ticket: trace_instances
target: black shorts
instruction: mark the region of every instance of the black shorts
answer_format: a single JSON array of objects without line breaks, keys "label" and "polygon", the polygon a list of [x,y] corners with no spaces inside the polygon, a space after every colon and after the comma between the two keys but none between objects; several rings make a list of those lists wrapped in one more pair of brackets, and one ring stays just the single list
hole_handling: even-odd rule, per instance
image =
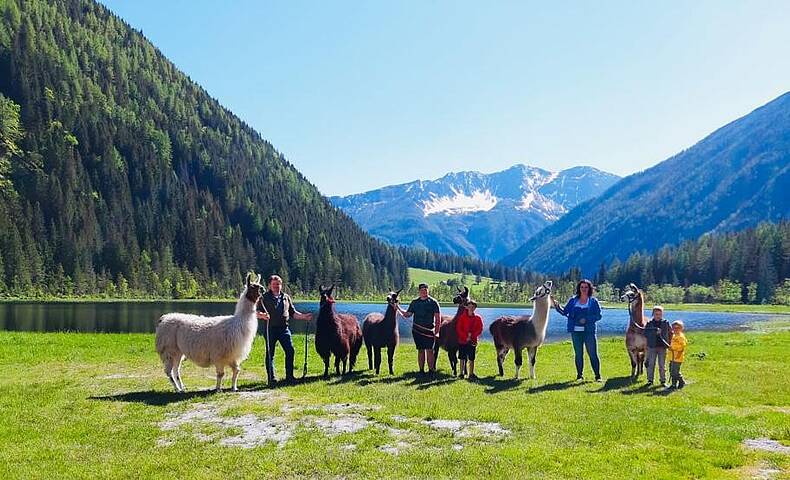
[{"label": "black shorts", "polygon": [[433,350],[435,346],[435,340],[436,340],[434,336],[429,336],[413,328],[412,333],[415,345],[418,350]]},{"label": "black shorts", "polygon": [[464,344],[459,346],[459,360],[467,360],[474,361],[476,354],[476,345],[470,344]]}]

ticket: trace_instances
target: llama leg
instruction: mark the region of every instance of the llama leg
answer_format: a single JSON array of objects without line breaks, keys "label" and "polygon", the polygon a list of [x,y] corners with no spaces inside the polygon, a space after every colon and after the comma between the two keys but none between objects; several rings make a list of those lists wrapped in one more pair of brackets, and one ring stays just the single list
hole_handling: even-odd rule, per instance
[{"label": "llama leg", "polygon": [[240,367],[238,363],[233,363],[232,365],[231,363],[232,373],[232,391],[235,392],[237,391],[237,379],[240,371]]},{"label": "llama leg", "polygon": [[536,361],[537,347],[531,347],[528,349],[528,353],[530,364],[530,376],[531,380],[536,378],[535,369]]},{"label": "llama leg", "polygon": [[222,378],[223,380],[224,374],[224,366],[216,366],[216,380],[217,378],[216,387],[216,392],[221,392]]},{"label": "llama leg", "polygon": [[329,360],[330,360],[329,356],[323,358],[323,363],[324,361],[325,368],[323,376],[324,378],[328,378],[329,376],[329,364],[330,364]]},{"label": "llama leg", "polygon": [[335,365],[336,375],[340,375],[340,357],[336,355],[334,365]]},{"label": "llama leg", "polygon": [[375,372],[378,376],[380,372],[381,360],[381,347],[376,347],[374,352],[375,358],[374,364],[375,368]]},{"label": "llama leg", "polygon": [[176,392],[181,392],[178,383],[177,383],[173,374],[173,359],[172,354],[166,353],[163,357],[164,371],[174,388],[175,388]]},{"label": "llama leg", "polygon": [[366,346],[368,362],[368,369],[371,370],[374,368],[373,361],[373,351],[372,346],[368,344]]},{"label": "llama leg", "polygon": [[522,365],[523,361],[522,354],[522,350],[519,348],[515,348],[514,350],[515,360],[514,358],[516,372],[515,373],[515,379],[519,379],[520,377],[520,369]]},{"label": "llama leg", "polygon": [[497,361],[499,372],[499,376],[504,376],[504,371],[503,366],[505,358],[509,351],[509,349],[505,348],[500,348],[502,349],[497,349]]},{"label": "llama leg", "polygon": [[453,376],[457,376],[457,366],[458,362],[457,353],[457,349],[449,348],[448,351],[448,356],[451,367],[453,372]]},{"label": "llama leg", "polygon": [[637,370],[638,354],[636,351],[628,350],[632,370],[631,371],[631,379],[635,378],[637,374]]},{"label": "llama leg", "polygon": [[388,360],[389,372],[390,375],[394,375],[394,360],[395,346],[388,346],[387,351]]},{"label": "llama leg", "polygon": [[179,353],[176,361],[174,367],[174,375],[179,388],[181,392],[185,392],[185,388],[183,382],[181,378],[181,369],[183,362],[185,358],[183,354]]},{"label": "llama leg", "polygon": [[343,357],[342,362],[342,374],[345,375],[346,373],[350,373],[350,372],[347,368],[348,357]]}]

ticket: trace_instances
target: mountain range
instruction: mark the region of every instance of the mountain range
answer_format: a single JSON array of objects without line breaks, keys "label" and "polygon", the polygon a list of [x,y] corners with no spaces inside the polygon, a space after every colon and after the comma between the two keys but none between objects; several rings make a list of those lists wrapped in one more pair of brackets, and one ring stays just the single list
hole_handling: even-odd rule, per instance
[{"label": "mountain range", "polygon": [[686,239],[695,239],[707,233],[741,230],[764,221],[777,222],[790,217],[790,91],[765,105],[717,130],[693,146],[651,168],[624,178],[600,196],[581,204],[533,237],[502,261],[507,264],[547,272],[562,272],[573,266],[581,267],[584,274],[593,275],[601,263],[610,264],[616,257],[623,261],[634,252],[645,251],[652,252],[667,244],[674,245]]},{"label": "mountain range", "polygon": [[619,179],[616,175],[582,166],[555,172],[525,165],[516,165],[505,170],[488,174],[472,171],[450,173],[436,180],[418,180],[404,184],[388,186],[363,193],[341,197],[330,197],[333,204],[345,211],[363,228],[374,236],[394,244],[422,247],[439,252],[474,256],[495,261],[513,251],[527,239],[559,218],[578,204],[602,193]]},{"label": "mountain range", "polygon": [[369,236],[333,205],[293,167],[277,149],[174,66],[144,36],[100,4],[90,0],[0,1],[0,295],[82,295],[187,297],[236,295],[249,268],[263,274],[280,273],[294,291],[313,291],[321,283],[335,282],[355,291],[381,291],[406,282],[406,263],[399,250]]}]

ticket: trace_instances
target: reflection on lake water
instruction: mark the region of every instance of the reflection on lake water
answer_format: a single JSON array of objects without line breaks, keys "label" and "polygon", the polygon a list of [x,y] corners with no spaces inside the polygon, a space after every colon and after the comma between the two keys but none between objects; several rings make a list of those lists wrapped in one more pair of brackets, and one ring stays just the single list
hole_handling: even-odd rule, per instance
[{"label": "reflection on lake water", "polygon": [[[25,303],[0,303],[0,330],[53,332],[59,331],[123,333],[130,332],[146,333],[155,331],[156,321],[162,314],[175,311],[208,315],[224,315],[233,313],[235,302],[100,302],[90,303],[29,302]],[[664,316],[670,320],[682,319],[688,330],[721,330],[732,329],[748,323],[773,319],[776,315],[715,312],[675,312],[668,310]],[[622,334],[628,322],[628,315],[624,303],[622,308],[604,309],[598,328],[599,334],[605,335]],[[522,315],[531,313],[531,308],[487,308],[479,307],[477,312],[483,317],[485,326],[483,338],[490,338],[487,326],[501,315]],[[361,324],[365,315],[371,312],[384,312],[385,304],[362,304],[337,302],[338,312],[356,314]],[[548,337],[555,340],[565,337],[565,319],[552,310],[548,328]],[[316,312],[318,307],[316,302],[297,303],[297,309],[304,312]],[[410,322],[400,319],[400,332],[403,337],[411,337]],[[304,331],[305,322],[292,320],[292,329],[295,333]],[[455,307],[442,307],[443,314],[454,314]]]}]

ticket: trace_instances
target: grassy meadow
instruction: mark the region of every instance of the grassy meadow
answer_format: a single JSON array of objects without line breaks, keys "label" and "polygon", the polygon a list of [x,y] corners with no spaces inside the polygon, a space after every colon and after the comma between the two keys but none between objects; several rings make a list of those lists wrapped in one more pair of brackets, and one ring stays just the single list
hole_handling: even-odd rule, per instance
[{"label": "grassy meadow", "polygon": [[[262,364],[263,343],[259,337],[239,379],[242,392],[213,394],[214,372],[187,363],[183,370],[187,394],[173,394],[154,351],[152,334],[0,333],[0,477],[5,478],[218,478],[311,476],[316,477],[396,477],[667,478],[748,478],[764,475],[790,479],[790,455],[753,450],[743,445],[746,439],[769,438],[790,446],[790,375],[786,372],[790,346],[790,322],[772,322],[744,332],[690,333],[690,350],[683,370],[689,384],[681,392],[646,387],[644,377],[633,383],[627,378],[630,368],[621,337],[600,340],[604,383],[575,382],[570,342],[550,343],[539,350],[536,380],[513,381],[512,353],[508,358],[505,379],[496,378],[493,345],[482,343],[478,356],[479,381],[473,383],[447,376],[448,362],[443,354],[436,377],[415,375],[415,352],[412,343],[404,343],[397,351],[394,376],[363,373],[321,380],[319,360],[310,344],[310,369],[305,383],[266,389]],[[302,338],[297,338],[297,372],[302,365]],[[282,376],[282,354],[277,355],[278,370]],[[359,364],[366,367],[364,349]]]}]

